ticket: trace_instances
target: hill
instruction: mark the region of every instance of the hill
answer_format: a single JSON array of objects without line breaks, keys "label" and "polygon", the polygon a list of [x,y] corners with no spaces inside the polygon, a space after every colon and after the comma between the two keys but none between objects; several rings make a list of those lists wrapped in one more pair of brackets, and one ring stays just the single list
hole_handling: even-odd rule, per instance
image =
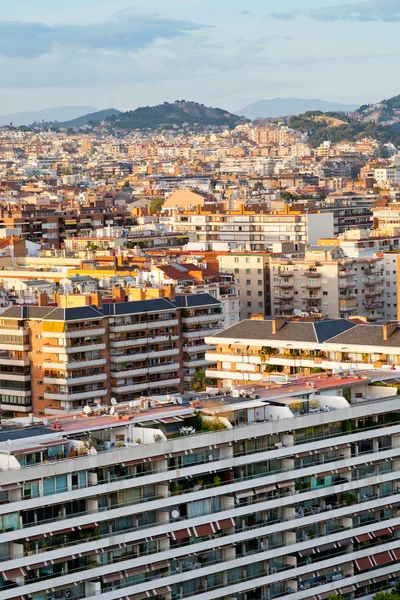
[{"label": "hill", "polygon": [[358,109],[357,105],[334,103],[317,99],[281,98],[265,99],[251,104],[236,112],[237,115],[243,115],[248,118],[253,120],[257,118],[274,118],[287,116],[298,115],[310,111],[318,110],[324,112],[348,112]]},{"label": "hill", "polygon": [[35,122],[64,121],[74,119],[90,112],[94,112],[98,110],[94,107],[88,106],[65,106],[63,107],[49,108],[36,111],[29,111],[12,113],[0,116],[0,125],[9,125],[11,122],[15,125],[20,126],[24,125],[27,126]]},{"label": "hill", "polygon": [[188,102],[183,100],[172,103],[166,103],[151,107],[142,107],[132,111],[118,114],[107,119],[111,129],[123,130],[146,129],[161,129],[182,128],[184,125],[205,127],[210,126],[224,126],[232,128],[239,124],[248,121],[223,109],[209,107],[193,102]]},{"label": "hill", "polygon": [[116,109],[111,108],[107,109],[90,113],[68,121],[58,122],[59,121],[53,122],[43,123],[42,125],[49,127],[51,126],[59,128],[77,128],[85,126],[93,122],[99,122],[105,120],[110,117],[116,116],[122,113]]},{"label": "hill", "polygon": [[[397,146],[400,146],[400,123],[385,126],[370,122],[364,122],[336,113],[323,113],[319,111],[311,111],[302,115],[290,117],[289,126],[297,130],[308,133],[310,142],[315,147],[319,146],[323,141],[328,140],[337,143],[344,141],[353,141],[366,137],[376,139],[382,143],[390,142]],[[336,119],[344,124],[337,123],[333,128],[331,119]],[[329,119],[320,117],[330,117]]]}]

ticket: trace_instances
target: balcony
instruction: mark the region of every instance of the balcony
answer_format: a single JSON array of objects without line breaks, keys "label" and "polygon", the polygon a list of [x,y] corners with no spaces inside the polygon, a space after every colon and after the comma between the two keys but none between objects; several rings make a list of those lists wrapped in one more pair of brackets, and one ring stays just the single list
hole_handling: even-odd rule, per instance
[{"label": "balcony", "polygon": [[180,382],[180,378],[174,378],[172,379],[153,381],[149,382],[148,386],[149,385],[150,389],[167,386],[179,386]]},{"label": "balcony", "polygon": [[0,365],[2,364],[12,366],[30,366],[30,359],[28,358],[19,359],[13,358],[6,356],[1,356],[0,354]]},{"label": "balcony", "polygon": [[63,393],[55,392],[45,392],[43,397],[47,400],[66,401],[72,401],[87,400],[95,398],[99,398],[107,395],[107,390],[103,389],[98,389],[100,390],[95,390],[83,392],[70,393],[68,392]]},{"label": "balcony", "polygon": [[185,339],[203,338],[210,337],[221,331],[221,327],[217,329],[203,329],[196,331],[183,331],[181,336]]},{"label": "balcony", "polygon": [[102,342],[96,342],[90,343],[88,342],[82,345],[66,346],[52,346],[44,345],[42,351],[49,354],[72,354],[80,352],[98,351],[105,350],[106,344]]},{"label": "balcony", "polygon": [[149,389],[149,383],[148,381],[140,383],[124,386],[113,386],[112,388],[112,392],[116,394],[120,394],[134,392],[139,392],[144,391]]},{"label": "balcony", "polygon": [[81,328],[74,330],[63,332],[50,332],[42,331],[42,337],[44,338],[65,339],[63,340],[70,339],[84,338],[90,336],[101,336],[105,334],[105,328],[92,328]]},{"label": "balcony", "polygon": [[316,271],[305,271],[304,274],[307,277],[313,278],[317,278],[321,277],[321,273]]},{"label": "balcony", "polygon": [[8,403],[7,404],[3,403],[0,402],[0,410],[5,411],[21,412],[26,413],[30,413],[32,410],[32,405],[30,404],[25,405]]},{"label": "balcony", "polygon": [[173,349],[158,351],[149,351],[145,353],[133,354],[111,354],[110,359],[112,364],[119,364],[127,362],[137,362],[151,358],[157,358],[174,356],[179,354],[179,348],[173,348]]},{"label": "balcony", "polygon": [[278,295],[275,300],[274,303],[281,303],[286,301],[291,300],[294,298],[294,294],[292,293],[287,293],[289,294]]},{"label": "balcony", "polygon": [[194,359],[196,360],[184,361],[182,365],[186,368],[196,368],[207,367],[210,365],[210,361],[209,361],[205,359]]},{"label": "balcony", "polygon": [[174,371],[178,371],[180,367],[180,364],[176,362],[171,362],[173,363],[166,363],[158,365],[155,365],[149,368],[148,370],[150,374],[162,373],[167,372]]},{"label": "balcony", "polygon": [[146,337],[142,337],[134,339],[118,340],[110,340],[110,348],[127,348],[134,347],[140,345],[147,345],[164,342],[177,341],[179,338],[179,336],[174,334],[164,334],[160,335]]},{"label": "balcony", "polygon": [[45,384],[70,385],[86,384],[89,380],[91,384],[92,383],[106,381],[107,379],[107,374],[103,373],[94,375],[89,375],[82,377],[70,377],[66,378],[46,376],[42,379]]},{"label": "balcony", "polygon": [[136,323],[121,325],[110,325],[110,332],[115,333],[120,333],[132,331],[146,331],[155,329],[163,327],[174,327],[178,325],[178,319],[171,319],[167,320],[153,321],[148,321]]},{"label": "balcony", "polygon": [[221,314],[219,313],[217,314],[211,314],[199,316],[195,316],[187,317],[183,318],[183,322],[188,325],[193,324],[202,323],[217,322],[221,321]]},{"label": "balcony", "polygon": [[76,361],[70,360],[67,362],[62,362],[44,361],[43,366],[45,369],[70,370],[102,366],[106,364],[106,358],[89,358],[88,359]]},{"label": "balcony", "polygon": [[183,348],[184,352],[189,353],[193,353],[206,352],[210,350],[210,345],[206,344],[201,344],[197,345],[184,345]]},{"label": "balcony", "polygon": [[[146,375],[150,372],[148,367],[140,367],[142,368],[134,369],[127,371],[114,372],[112,373],[112,377],[118,380],[122,380],[128,377],[138,377]],[[118,383],[118,385],[123,385],[123,383]]]},{"label": "balcony", "polygon": [[304,287],[307,289],[312,290],[316,290],[322,288],[321,283],[307,283]]},{"label": "balcony", "polygon": [[274,283],[274,287],[277,287],[281,289],[290,289],[294,287],[294,283],[284,282],[282,283]]}]

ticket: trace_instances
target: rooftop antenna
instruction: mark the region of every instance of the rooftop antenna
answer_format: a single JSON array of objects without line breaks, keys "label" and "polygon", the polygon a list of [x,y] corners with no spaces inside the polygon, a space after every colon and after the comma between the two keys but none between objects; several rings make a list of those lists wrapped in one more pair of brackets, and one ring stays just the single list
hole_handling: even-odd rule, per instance
[{"label": "rooftop antenna", "polygon": [[49,424],[49,423],[47,419],[48,418],[44,418],[42,421],[42,422],[44,426],[48,426]]},{"label": "rooftop antenna", "polygon": [[115,413],[115,406],[112,406],[110,409],[109,413],[110,415],[114,415]]},{"label": "rooftop antenna", "polygon": [[114,398],[111,398],[111,402],[112,406],[116,406],[117,405],[117,401],[116,398],[112,397]]},{"label": "rooftop antenna", "polygon": [[91,407],[87,405],[83,408],[83,412],[87,415],[89,415],[92,411]]}]

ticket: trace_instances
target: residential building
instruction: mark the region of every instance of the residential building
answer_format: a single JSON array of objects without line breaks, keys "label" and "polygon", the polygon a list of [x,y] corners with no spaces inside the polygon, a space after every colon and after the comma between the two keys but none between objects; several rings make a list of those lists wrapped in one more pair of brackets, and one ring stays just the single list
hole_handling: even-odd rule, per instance
[{"label": "residential building", "polygon": [[41,415],[79,409],[87,404],[108,404],[113,396],[126,402],[146,394],[160,394],[181,392],[197,368],[206,367],[204,337],[223,330],[223,320],[220,302],[207,294],[167,298],[161,296],[159,289],[153,299],[128,301],[123,289],[115,289],[113,302],[103,303],[99,293],[64,296],[58,296],[60,306],[17,306],[1,309],[0,322],[0,373],[4,374],[0,387],[0,409],[18,415],[30,413]]},{"label": "residential building", "polygon": [[358,368],[366,371],[376,368],[383,368],[395,372],[400,371],[400,329],[396,323],[382,324],[357,323],[342,319],[308,319],[290,320],[283,317],[278,317],[268,320],[246,320],[228,329],[205,340],[212,347],[205,357],[212,363],[217,363],[216,367],[207,370],[208,376],[218,379],[219,387],[229,389],[249,383],[267,381],[268,375],[274,371],[289,374],[309,374],[316,371],[335,373]]},{"label": "residential building", "polygon": [[[368,599],[381,590],[390,590],[398,581],[400,566],[398,505],[400,484],[399,403],[396,388],[386,386],[391,374],[373,370],[368,375],[356,373],[351,376],[312,378],[263,387],[235,389],[233,394],[196,401],[198,417],[188,398],[143,398],[137,405],[117,404],[110,413],[102,407],[87,413],[74,412],[39,420],[26,427],[17,419],[0,433],[1,503],[0,554],[0,600],[49,600],[98,598],[104,600],[136,599],[174,600],[179,598],[257,600],[282,597],[299,600],[341,595],[347,600]],[[219,430],[207,432],[206,423],[218,424]]]},{"label": "residential building", "polygon": [[291,315],[301,313],[318,313],[334,318],[346,318],[357,315],[364,316],[372,322],[384,317],[383,264],[379,257],[364,259],[346,258],[340,247],[310,246],[302,256],[298,254],[281,256],[270,255],[271,297],[271,314]]}]

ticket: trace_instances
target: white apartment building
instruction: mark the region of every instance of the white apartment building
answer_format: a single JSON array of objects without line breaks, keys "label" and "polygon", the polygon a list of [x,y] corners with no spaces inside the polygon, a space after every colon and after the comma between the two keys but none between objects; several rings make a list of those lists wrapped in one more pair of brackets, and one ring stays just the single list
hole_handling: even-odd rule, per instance
[{"label": "white apartment building", "polygon": [[323,314],[332,318],[346,318],[357,315],[366,317],[371,321],[382,319],[384,315],[383,265],[381,258],[355,259],[346,258],[340,248],[323,246],[310,246],[303,255],[295,254],[286,257],[270,255],[270,269],[271,315],[292,315],[300,312]]},{"label": "white apartment building", "polygon": [[[112,412],[71,413],[23,428],[20,422],[9,423],[8,430],[0,432],[1,503],[0,508],[0,600],[81,600],[95,597],[101,600],[173,600],[195,598],[199,600],[271,600],[283,597],[295,600],[312,600],[340,594],[347,600],[367,600],[379,590],[392,588],[399,575],[400,432],[399,401],[395,388],[384,387],[385,374],[372,372],[368,375],[314,379],[264,387],[236,389],[231,396],[212,398],[219,411],[200,406],[198,417],[186,397],[179,406],[167,398],[143,398],[137,407],[117,404]],[[206,431],[206,422],[218,423],[219,431]]]},{"label": "white apartment building", "polygon": [[387,187],[387,186],[396,185],[400,182],[400,170],[398,170],[396,166],[389,166],[391,167],[376,168],[374,171],[374,177],[378,186]]},{"label": "white apartment building", "polygon": [[247,252],[271,250],[274,244],[281,242],[293,242],[311,244],[315,244],[320,237],[330,238],[334,236],[334,227],[333,212],[291,212],[288,207],[284,212],[273,211],[266,213],[257,213],[253,211],[228,212],[218,213],[200,209],[196,212],[180,210],[173,210],[169,216],[163,218],[163,222],[168,224],[173,231],[177,232],[188,233],[190,241],[206,243],[221,242],[227,243],[232,250],[243,250]]},{"label": "white apartment building", "polygon": [[277,317],[267,320],[247,320],[204,340],[211,347],[205,358],[217,365],[207,371],[208,376],[218,379],[219,387],[226,389],[252,383],[268,382],[269,373],[278,373],[307,375],[316,371],[339,374],[361,368],[366,372],[372,369],[383,369],[395,376],[400,370],[400,329],[396,323],[382,324],[359,324],[343,319],[308,319],[290,320],[284,317]]},{"label": "white apartment building", "polygon": [[396,252],[390,252],[388,253],[384,253],[382,261],[383,269],[384,303],[384,308],[385,320],[392,320],[399,321],[400,317],[399,308],[400,308],[399,299],[399,295],[400,291],[399,286],[399,260],[400,254]]}]

